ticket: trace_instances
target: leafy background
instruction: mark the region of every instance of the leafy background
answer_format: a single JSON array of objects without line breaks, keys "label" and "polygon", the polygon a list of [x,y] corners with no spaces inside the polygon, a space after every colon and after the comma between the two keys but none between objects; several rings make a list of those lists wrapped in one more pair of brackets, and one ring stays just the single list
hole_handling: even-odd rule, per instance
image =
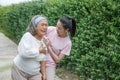
[{"label": "leafy background", "polygon": [[5,31],[9,37],[11,37],[18,43],[23,34],[24,34],[25,30],[29,23],[32,16],[39,14],[42,14],[48,17],[49,25],[55,26],[58,18],[61,17],[66,16],[74,17],[77,23],[77,28],[76,35],[72,39],[73,46],[72,47],[71,54],[69,57],[65,57],[59,64],[59,66],[65,67],[67,69],[72,71],[80,77],[84,78],[86,80],[120,80],[120,42],[119,44],[120,38],[120,4],[119,0],[63,0],[40,0],[36,1],[32,1],[32,2],[18,4],[5,7],[0,6],[0,29]]}]

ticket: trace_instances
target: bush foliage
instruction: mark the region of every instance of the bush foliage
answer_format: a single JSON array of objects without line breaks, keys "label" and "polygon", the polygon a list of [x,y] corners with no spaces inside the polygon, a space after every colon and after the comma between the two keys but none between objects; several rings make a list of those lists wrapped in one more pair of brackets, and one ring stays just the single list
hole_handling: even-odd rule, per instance
[{"label": "bush foliage", "polygon": [[73,46],[72,45],[71,55],[60,62],[60,66],[64,66],[68,69],[73,71],[77,74],[84,78],[86,80],[119,80],[120,78],[120,42],[119,44],[120,38],[120,4],[119,0],[63,0],[41,0],[39,1],[35,1],[27,3],[23,3],[18,5],[14,5],[6,7],[0,7],[0,28],[4,29],[16,38],[18,42],[25,31],[25,29],[29,23],[32,16],[38,14],[43,14],[48,17],[49,25],[56,25],[56,22],[59,17],[68,16],[75,18],[77,22],[77,31],[75,37],[72,38]]}]

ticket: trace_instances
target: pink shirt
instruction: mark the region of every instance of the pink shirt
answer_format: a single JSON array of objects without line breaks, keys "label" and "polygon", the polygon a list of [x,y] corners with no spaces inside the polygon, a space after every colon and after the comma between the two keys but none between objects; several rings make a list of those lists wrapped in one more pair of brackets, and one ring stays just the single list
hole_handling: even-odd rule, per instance
[{"label": "pink shirt", "polygon": [[[52,27],[48,27],[47,34],[46,36],[48,37],[49,40],[50,38],[51,44],[54,50],[57,55],[63,54],[66,55],[70,55],[71,46],[72,44],[70,39],[69,36],[68,36],[64,38],[59,37],[56,31],[56,27],[50,26]],[[52,57],[51,57],[49,52],[47,52],[46,57],[46,66],[56,66],[56,64]]]}]

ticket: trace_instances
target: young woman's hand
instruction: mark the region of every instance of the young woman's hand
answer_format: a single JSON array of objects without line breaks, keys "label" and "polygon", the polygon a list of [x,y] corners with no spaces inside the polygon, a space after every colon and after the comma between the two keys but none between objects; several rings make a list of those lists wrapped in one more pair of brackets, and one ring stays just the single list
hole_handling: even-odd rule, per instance
[{"label": "young woman's hand", "polygon": [[46,54],[46,47],[42,46],[44,45],[42,44],[39,49],[39,52],[42,53]]},{"label": "young woman's hand", "polygon": [[44,37],[43,40],[43,41],[46,45],[47,47],[50,46],[51,46],[51,42],[48,38]]}]

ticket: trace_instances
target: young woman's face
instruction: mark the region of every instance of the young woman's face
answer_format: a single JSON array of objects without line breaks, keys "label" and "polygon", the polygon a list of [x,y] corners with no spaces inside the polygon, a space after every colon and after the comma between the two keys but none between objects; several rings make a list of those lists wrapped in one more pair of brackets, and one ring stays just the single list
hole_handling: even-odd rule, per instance
[{"label": "young woman's face", "polygon": [[46,20],[41,20],[37,25],[36,30],[38,35],[41,36],[45,35],[47,31],[48,24]]},{"label": "young woman's face", "polygon": [[63,24],[58,20],[56,27],[57,27],[57,32],[58,36],[63,37],[67,36],[68,29],[64,29]]}]

